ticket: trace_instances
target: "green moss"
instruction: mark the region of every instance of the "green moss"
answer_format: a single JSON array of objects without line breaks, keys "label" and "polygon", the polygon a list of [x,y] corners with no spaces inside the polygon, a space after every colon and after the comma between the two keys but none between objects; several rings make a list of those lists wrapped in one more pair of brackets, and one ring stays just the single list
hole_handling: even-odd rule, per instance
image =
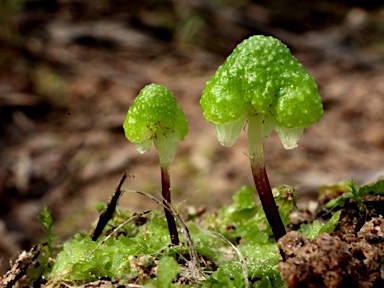
[{"label": "green moss", "polygon": [[[265,216],[262,206],[256,203],[255,196],[255,189],[252,187],[243,186],[233,197],[233,203],[228,206],[224,206],[219,210],[218,215],[208,216],[205,220],[205,224],[206,226],[216,230],[234,243],[239,241],[246,242],[250,241],[253,243],[264,244],[269,242],[272,231]],[[294,199],[294,191],[288,186],[282,186],[273,189],[275,200],[279,207],[279,212],[284,224],[287,225],[290,223],[289,214],[294,208],[295,204]]]},{"label": "green moss", "polygon": [[[160,211],[156,211],[146,214],[146,221],[144,226],[137,226],[132,223],[127,223],[120,231],[125,233],[119,236],[117,232],[106,240],[107,235],[113,233],[111,229],[132,216],[130,211],[120,211],[116,217],[109,222],[99,240],[95,242],[87,235],[78,234],[65,243],[57,257],[53,270],[48,279],[55,282],[65,282],[75,285],[95,281],[103,277],[122,280],[135,279],[135,283],[144,284],[148,287],[171,287],[173,281],[179,272],[186,271],[192,268],[181,263],[190,258],[187,246],[183,244],[176,246],[169,246],[169,237],[166,220]],[[208,214],[202,219],[186,222],[194,246],[198,254],[205,259],[201,268],[205,272],[206,280],[200,279],[198,287],[244,287],[244,268],[240,259],[238,253],[244,258],[249,282],[255,287],[284,287],[277,266],[281,257],[277,244],[274,240],[263,210],[254,197],[254,188],[242,187],[233,197],[233,203],[227,206],[222,207],[217,214]],[[281,186],[272,190],[280,209],[280,213],[285,225],[289,224],[289,214],[294,208],[294,191],[289,186]],[[302,225],[299,231],[312,239],[322,232],[332,232],[337,224],[340,212],[334,214],[330,221],[324,224],[317,221],[310,225]],[[232,247],[220,237],[218,233],[233,243],[236,248]],[[157,272],[157,277],[149,280],[150,270],[152,274]],[[185,243],[183,236],[180,242]]]},{"label": "green moss", "polygon": [[158,265],[157,276],[157,283],[156,287],[159,288],[165,288],[170,287],[172,282],[176,275],[180,272],[180,268],[177,262],[174,258],[170,257],[163,257],[160,261]]}]

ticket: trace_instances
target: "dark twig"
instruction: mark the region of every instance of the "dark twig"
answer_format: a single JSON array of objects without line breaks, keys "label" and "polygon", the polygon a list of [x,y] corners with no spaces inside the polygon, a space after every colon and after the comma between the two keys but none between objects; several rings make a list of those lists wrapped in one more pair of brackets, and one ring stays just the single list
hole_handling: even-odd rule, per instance
[{"label": "dark twig", "polygon": [[0,287],[4,287],[9,288],[14,287],[16,283],[20,278],[24,276],[28,269],[31,264],[36,260],[40,253],[41,245],[35,245],[27,252],[28,251],[23,251],[20,253],[18,258],[11,270],[8,271],[3,277],[2,281],[0,281]]},{"label": "dark twig", "polygon": [[120,197],[123,191],[121,189],[123,183],[127,177],[127,172],[125,171],[120,180],[115,190],[115,191],[108,204],[103,210],[100,214],[98,222],[95,228],[91,234],[92,241],[96,241],[109,221],[113,216],[114,212],[115,212],[119,197]]}]

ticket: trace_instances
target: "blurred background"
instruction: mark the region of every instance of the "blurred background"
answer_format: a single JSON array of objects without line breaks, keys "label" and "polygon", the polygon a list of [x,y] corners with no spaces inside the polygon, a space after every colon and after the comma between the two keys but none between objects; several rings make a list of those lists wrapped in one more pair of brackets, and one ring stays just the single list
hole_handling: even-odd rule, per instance
[{"label": "blurred background", "polygon": [[[243,185],[253,185],[248,160],[244,153],[247,149],[245,132],[231,149],[219,146],[212,125],[204,120],[198,102],[206,82],[239,42],[250,36],[258,34],[275,36],[285,43],[318,83],[325,110],[322,120],[306,130],[297,149],[285,151],[275,133],[264,141],[266,166],[272,186],[287,184],[294,186],[302,197],[316,197],[316,188],[320,185],[348,178],[364,183],[381,176],[384,171],[384,8],[380,1],[297,1],[152,0],[0,0],[0,275],[9,268],[9,258],[14,260],[18,252],[45,238],[37,218],[44,204],[51,209],[56,225],[54,231],[60,241],[80,230],[87,229],[97,216],[96,203],[108,201],[124,171],[130,175],[124,185],[124,189],[136,189],[157,195],[161,188],[158,160],[155,149],[141,156],[125,138],[122,127],[125,115],[137,94],[147,83],[163,84],[172,91],[189,119],[189,135],[180,143],[176,159],[171,168],[172,193],[173,201],[182,211],[191,206],[213,211],[222,205],[230,203],[232,195]],[[120,208],[135,211],[156,208],[154,204],[138,195],[125,193],[120,200]]]}]

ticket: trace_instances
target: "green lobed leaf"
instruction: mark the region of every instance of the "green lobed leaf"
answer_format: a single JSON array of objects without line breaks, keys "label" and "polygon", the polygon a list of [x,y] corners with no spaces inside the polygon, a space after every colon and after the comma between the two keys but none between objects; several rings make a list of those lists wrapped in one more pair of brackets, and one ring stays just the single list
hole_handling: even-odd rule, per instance
[{"label": "green lobed leaf", "polygon": [[367,184],[362,186],[358,189],[358,193],[360,196],[373,195],[384,195],[384,179],[381,179],[376,182]]},{"label": "green lobed leaf", "polygon": [[[99,245],[103,239],[103,237],[96,242],[92,241],[91,236],[77,234],[73,238],[66,242],[62,250],[58,255],[50,277],[57,280],[61,279],[77,281],[93,281],[102,277],[120,278],[129,275],[135,275],[131,268],[130,261],[130,256],[147,255],[152,255],[158,253],[166,247],[169,242],[169,234],[166,221],[161,212],[156,212],[148,214],[148,222],[145,227],[139,227],[140,231],[136,234],[130,234],[116,238],[112,237],[100,246]],[[94,251],[97,246],[99,248]],[[161,254],[165,254],[164,250]]]},{"label": "green lobed leaf", "polygon": [[248,272],[250,277],[255,278],[269,277],[271,279],[280,279],[280,274],[277,268],[277,266],[281,257],[279,251],[277,243],[268,243],[256,245],[250,242],[244,245],[239,247],[244,257],[248,260],[247,263]]},{"label": "green lobed leaf", "polygon": [[384,180],[382,179],[375,182],[364,185],[358,188],[352,180],[346,180],[335,184],[322,187],[319,188],[321,194],[323,194],[328,190],[340,188],[338,190],[339,193],[342,192],[342,194],[334,199],[330,200],[325,206],[327,208],[332,208],[337,206],[344,207],[347,201],[351,199],[356,200],[361,207],[362,203],[362,197],[369,195],[384,195]]},{"label": "green lobed leaf", "polygon": [[[255,282],[253,287],[284,287],[284,284],[280,276],[280,273],[277,266],[279,262],[280,258],[278,247],[276,243],[261,244],[249,243],[243,244],[245,245],[240,244],[239,247],[246,261],[249,279],[261,279]],[[244,287],[244,279],[242,273],[242,268],[239,259],[235,258],[222,264],[205,282],[202,286],[205,287]]]},{"label": "green lobed leaf", "polygon": [[[206,224],[208,227],[212,227],[227,238],[234,243],[238,241],[255,243],[255,245],[269,243],[270,238],[268,237],[272,236],[272,231],[269,225],[261,205],[257,204],[254,197],[256,188],[244,186],[233,196],[233,203],[227,206],[223,206],[215,217],[206,217]],[[283,221],[284,225],[290,224],[289,214],[295,208],[295,194],[292,188],[288,186],[282,186],[273,189],[273,193],[278,206],[280,215]]]},{"label": "green lobed leaf", "polygon": [[70,279],[81,280],[91,280],[95,278],[93,276],[88,274],[88,270],[89,266],[84,259],[90,254],[92,250],[96,248],[97,243],[93,242],[89,236],[84,237],[78,234],[64,244],[63,251],[59,253],[56,260],[56,264],[54,265],[51,277],[56,278]]},{"label": "green lobed leaf", "polygon": [[227,244],[226,244],[221,240],[214,235],[211,231],[204,229],[194,222],[188,222],[187,225],[189,231],[196,250],[199,254],[217,263],[221,262],[224,258],[223,251]]},{"label": "green lobed leaf", "polygon": [[180,271],[181,270],[177,262],[174,258],[170,257],[163,257],[160,261],[158,266],[157,273],[157,283],[156,287],[159,288],[165,288],[170,287],[171,284],[173,280]]},{"label": "green lobed leaf", "polygon": [[316,220],[311,224],[302,224],[298,231],[300,233],[306,236],[311,240],[315,238],[322,233],[329,233],[333,232],[337,225],[341,214],[341,211],[337,211],[339,212],[334,213],[331,218],[327,223],[319,222],[321,221]]}]

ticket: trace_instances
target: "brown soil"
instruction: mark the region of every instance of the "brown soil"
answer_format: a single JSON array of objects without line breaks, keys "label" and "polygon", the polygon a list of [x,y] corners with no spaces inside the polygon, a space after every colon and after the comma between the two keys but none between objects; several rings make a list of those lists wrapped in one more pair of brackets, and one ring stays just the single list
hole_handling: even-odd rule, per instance
[{"label": "brown soil", "polygon": [[[326,233],[321,234],[312,241],[295,231],[289,232],[278,241],[279,247],[286,255],[286,259],[278,264],[282,277],[287,287],[383,287],[384,283],[384,220],[381,214],[377,215],[374,210],[361,210],[355,203],[349,203],[342,211],[341,217],[335,232],[330,235]],[[384,197],[375,197],[374,203],[383,206]],[[371,211],[377,216],[371,218]]]},{"label": "brown soil", "polygon": [[[43,1],[26,1],[26,6],[18,12],[10,12],[0,21],[6,21],[1,32],[0,83],[0,191],[1,273],[8,269],[8,259],[15,259],[18,250],[27,249],[43,237],[37,218],[44,202],[53,210],[56,223],[55,233],[63,238],[87,227],[96,217],[95,203],[107,201],[123,171],[131,175],[124,187],[155,193],[160,189],[160,175],[155,150],[141,156],[125,138],[121,127],[127,110],[142,87],[151,82],[162,84],[172,90],[189,119],[189,134],[181,144],[171,171],[174,203],[180,204],[180,209],[204,206],[211,210],[231,201],[231,196],[240,186],[252,183],[248,160],[243,154],[246,149],[245,135],[230,149],[222,147],[217,142],[212,126],[204,121],[198,101],[205,83],[238,42],[253,34],[272,35],[282,40],[316,80],[323,99],[325,114],[320,122],[307,129],[297,149],[285,151],[276,135],[272,134],[264,143],[267,169],[272,186],[288,184],[297,188],[299,195],[299,205],[317,197],[317,185],[352,177],[361,184],[383,175],[384,143],[384,97],[383,92],[384,50],[382,41],[384,9],[379,5],[342,2],[312,1],[310,5],[301,2],[279,1],[264,5],[249,1],[239,7],[223,4],[215,7],[195,1],[99,1]],[[123,196],[119,205],[136,211],[156,207],[141,197]]]}]

